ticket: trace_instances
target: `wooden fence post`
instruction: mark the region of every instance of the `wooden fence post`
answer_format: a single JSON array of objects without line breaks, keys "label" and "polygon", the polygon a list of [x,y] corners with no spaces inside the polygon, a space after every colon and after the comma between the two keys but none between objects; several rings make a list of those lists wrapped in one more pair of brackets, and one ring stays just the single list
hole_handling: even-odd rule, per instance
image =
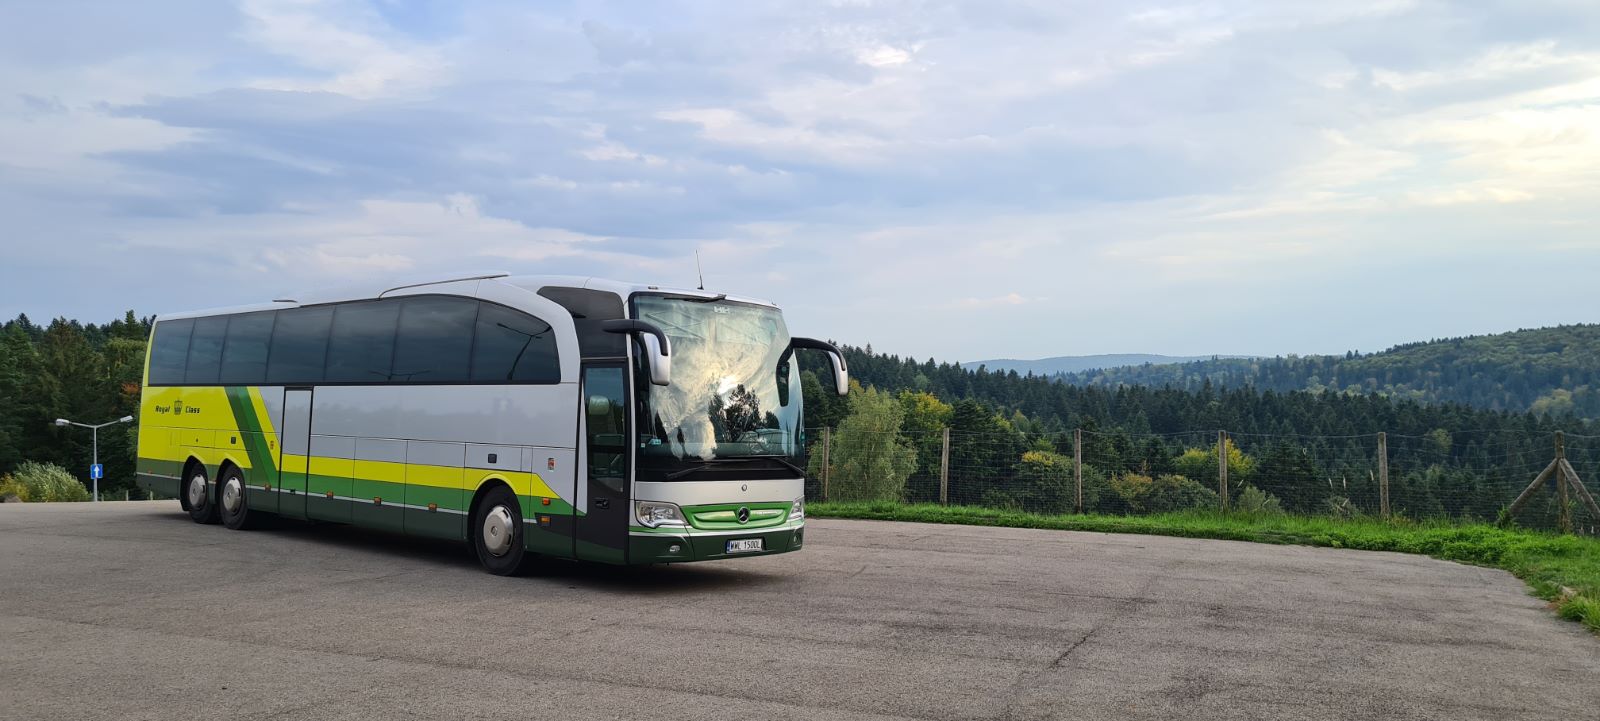
[{"label": "wooden fence post", "polygon": [[1386,432],[1378,432],[1378,467],[1380,506],[1380,516],[1387,521],[1390,517],[1389,472]]},{"label": "wooden fence post", "polygon": [[821,495],[824,502],[828,501],[829,493],[829,482],[831,474],[831,427],[823,427],[822,473],[821,484]]},{"label": "wooden fence post", "polygon": [[942,434],[942,448],[940,470],[940,505],[948,505],[950,446],[950,427],[944,427]]},{"label": "wooden fence post", "polygon": [[1219,467],[1218,471],[1219,495],[1221,510],[1227,511],[1229,507],[1227,449],[1226,432],[1218,430],[1218,455]]},{"label": "wooden fence post", "polygon": [[1084,513],[1082,465],[1082,428],[1074,430],[1074,468],[1075,490],[1075,511],[1080,514]]},{"label": "wooden fence post", "polygon": [[1571,534],[1573,530],[1570,510],[1569,487],[1564,466],[1565,462],[1564,433],[1560,431],[1556,431],[1556,482],[1558,494],[1558,528],[1561,533]]}]

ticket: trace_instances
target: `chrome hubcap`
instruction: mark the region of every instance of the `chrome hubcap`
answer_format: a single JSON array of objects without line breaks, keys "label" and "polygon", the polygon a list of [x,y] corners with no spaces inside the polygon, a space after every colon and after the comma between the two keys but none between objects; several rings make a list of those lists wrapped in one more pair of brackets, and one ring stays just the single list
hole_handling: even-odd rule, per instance
[{"label": "chrome hubcap", "polygon": [[481,532],[483,544],[487,551],[492,555],[497,557],[505,555],[511,549],[514,539],[514,522],[513,517],[509,510],[503,505],[497,505],[485,515]]},{"label": "chrome hubcap", "polygon": [[243,495],[240,481],[236,478],[229,478],[225,484],[222,493],[222,497],[223,505],[230,514],[238,512],[241,508]]},{"label": "chrome hubcap", "polygon": [[206,502],[206,481],[204,476],[200,475],[196,475],[190,480],[187,492],[190,505],[193,508],[199,508],[204,506]]}]

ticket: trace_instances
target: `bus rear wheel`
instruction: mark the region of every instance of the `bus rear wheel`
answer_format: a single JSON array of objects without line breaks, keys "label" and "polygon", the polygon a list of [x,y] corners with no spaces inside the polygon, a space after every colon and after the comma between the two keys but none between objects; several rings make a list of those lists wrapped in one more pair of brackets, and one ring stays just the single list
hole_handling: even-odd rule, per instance
[{"label": "bus rear wheel", "polygon": [[184,489],[190,518],[198,523],[208,524],[218,522],[219,518],[217,504],[213,502],[209,487],[209,480],[203,465],[197,463],[188,471]]},{"label": "bus rear wheel", "polygon": [[515,495],[507,487],[499,486],[486,493],[474,507],[469,532],[479,561],[488,572],[501,576],[522,575],[531,566],[532,556],[524,549],[524,533],[520,506]]},{"label": "bus rear wheel", "polygon": [[222,523],[229,529],[241,530],[253,527],[255,523],[255,517],[248,505],[246,488],[242,472],[238,469],[230,466],[223,474],[219,482],[219,512]]}]

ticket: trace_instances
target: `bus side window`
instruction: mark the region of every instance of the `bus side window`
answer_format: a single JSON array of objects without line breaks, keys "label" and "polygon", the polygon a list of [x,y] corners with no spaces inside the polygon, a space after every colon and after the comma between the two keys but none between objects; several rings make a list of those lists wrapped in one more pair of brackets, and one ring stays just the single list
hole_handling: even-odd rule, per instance
[{"label": "bus side window", "polygon": [[560,382],[560,365],[556,341],[550,325],[533,316],[490,303],[483,303],[478,314],[472,356],[471,380],[483,382],[512,382],[542,384],[553,384]]},{"label": "bus side window", "polygon": [[185,385],[212,385],[217,384],[224,338],[228,323],[228,316],[215,316],[196,319],[190,342],[184,379]]},{"label": "bus side window", "polygon": [[384,383],[396,380],[392,367],[393,353],[400,306],[399,300],[376,301],[347,303],[338,305],[334,315],[325,371],[325,381],[336,383]]},{"label": "bus side window", "polygon": [[259,385],[265,381],[269,345],[276,314],[270,311],[262,313],[250,313],[232,316],[229,320],[222,356],[219,382],[224,385]]},{"label": "bus side window", "polygon": [[323,380],[325,358],[333,312],[333,308],[324,306],[279,311],[272,333],[267,366],[267,382],[272,384],[291,385],[307,385],[319,383]]},{"label": "bus side window", "polygon": [[397,383],[449,383],[467,381],[474,323],[478,313],[478,303],[472,299],[444,296],[417,296],[403,299],[395,345],[392,378]]},{"label": "bus side window", "polygon": [[153,335],[149,374],[149,382],[153,385],[181,385],[184,381],[187,355],[194,322],[190,319],[157,322]]}]

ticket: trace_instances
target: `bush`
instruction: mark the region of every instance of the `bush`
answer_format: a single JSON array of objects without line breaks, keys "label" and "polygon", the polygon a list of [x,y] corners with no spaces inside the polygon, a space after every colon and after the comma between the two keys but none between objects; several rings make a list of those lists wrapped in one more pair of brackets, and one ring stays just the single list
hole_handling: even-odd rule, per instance
[{"label": "bush", "polygon": [[1199,483],[1181,475],[1166,474],[1154,477],[1136,473],[1124,473],[1112,477],[1110,481],[1111,490],[1123,500],[1129,510],[1135,513],[1160,513],[1196,509],[1216,509],[1220,502],[1217,494]]},{"label": "bush", "polygon": [[1053,452],[1038,450],[1030,450],[1022,455],[1012,487],[1012,497],[1021,509],[1033,512],[1051,514],[1072,512],[1075,508],[1075,488],[1072,459]]},{"label": "bush", "polygon": [[1284,510],[1278,497],[1247,484],[1233,501],[1233,510],[1241,513],[1265,515],[1284,515]]},{"label": "bush", "polygon": [[1336,496],[1325,499],[1324,505],[1327,514],[1337,519],[1346,520],[1352,520],[1361,517],[1361,511],[1350,498],[1343,496]]},{"label": "bush", "polygon": [[15,495],[25,502],[58,502],[69,501],[78,502],[90,500],[88,489],[65,469],[57,465],[30,461],[20,464],[13,474],[0,479],[0,498],[10,495]]}]

